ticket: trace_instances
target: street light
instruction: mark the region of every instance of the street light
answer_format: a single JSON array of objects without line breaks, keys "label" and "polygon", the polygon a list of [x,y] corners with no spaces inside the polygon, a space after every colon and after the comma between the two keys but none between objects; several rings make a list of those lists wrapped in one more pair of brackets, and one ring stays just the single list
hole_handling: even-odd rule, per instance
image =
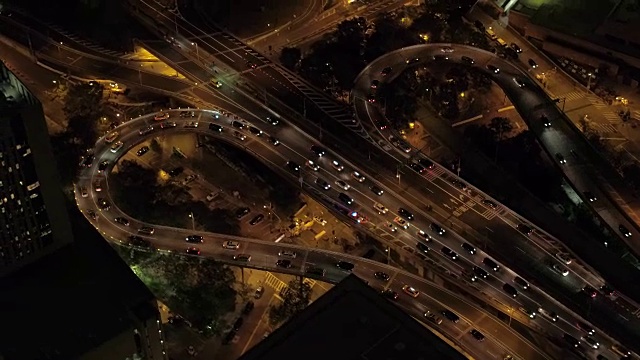
[{"label": "street light", "polygon": [[590,90],[590,86],[592,75],[592,73],[588,73],[588,77],[587,90]]},{"label": "street light", "polygon": [[198,61],[200,61],[199,56],[198,44],[194,42],[191,42],[191,45],[194,46],[195,46],[196,50],[196,54]]},{"label": "street light", "polygon": [[189,217],[191,220],[192,226],[192,230],[196,231],[195,230],[195,221],[194,216],[192,212],[189,213]]}]

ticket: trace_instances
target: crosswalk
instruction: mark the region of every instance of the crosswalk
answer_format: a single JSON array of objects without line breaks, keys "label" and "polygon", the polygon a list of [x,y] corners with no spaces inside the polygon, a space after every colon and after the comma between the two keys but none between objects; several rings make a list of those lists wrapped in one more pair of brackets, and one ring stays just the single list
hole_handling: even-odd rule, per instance
[{"label": "crosswalk", "polygon": [[[279,295],[288,288],[288,284],[284,282],[270,272],[266,272],[266,275],[264,280],[264,284],[274,289],[275,293]],[[312,279],[306,278],[302,281],[310,286],[311,290],[317,282]]]}]

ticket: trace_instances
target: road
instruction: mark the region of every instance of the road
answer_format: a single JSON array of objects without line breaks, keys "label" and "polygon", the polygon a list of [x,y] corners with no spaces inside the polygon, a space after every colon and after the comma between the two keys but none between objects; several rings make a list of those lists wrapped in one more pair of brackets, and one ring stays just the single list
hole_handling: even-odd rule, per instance
[{"label": "road", "polygon": [[[383,233],[387,232],[385,225],[394,217],[389,214],[378,215],[369,204],[382,200],[391,209],[403,205],[402,199],[394,199],[393,193],[389,190],[379,198],[368,189],[372,182],[369,174],[362,172],[368,178],[363,184],[350,180],[349,174],[353,167],[343,159],[329,153],[318,161],[323,167],[319,172],[302,170],[302,176],[306,187],[321,193],[327,206],[339,206],[336,196],[337,192],[320,190],[314,180],[320,177],[332,183],[338,179],[349,182],[352,186],[348,192],[358,205],[350,206],[347,212],[356,211],[369,219],[367,223],[359,226],[367,226]],[[287,160],[292,159],[300,164],[309,157],[309,140],[298,137],[295,132],[283,125],[273,126],[255,124],[279,138],[282,144],[277,147],[265,142],[266,134],[258,138],[251,136],[240,145],[269,165],[282,171]],[[527,320],[522,319],[518,309],[522,307],[536,310],[539,305],[549,308],[549,300],[545,300],[545,295],[535,287],[526,291],[521,291],[516,302],[499,289],[504,278],[510,283],[515,275],[508,268],[503,268],[486,281],[479,281],[467,286],[489,298],[497,299],[491,302],[504,310],[519,313],[513,317],[527,324]],[[476,255],[460,253],[461,259],[455,262],[446,261],[438,250],[443,244],[455,250],[460,249],[463,240],[452,234],[442,238],[428,230],[428,223],[418,215],[406,232],[400,230],[392,235],[406,248],[413,249],[417,242],[415,232],[420,228],[431,234],[429,246],[433,249],[426,257],[455,273],[460,273],[460,267],[470,268],[469,262],[474,262],[485,256],[480,250]],[[127,227],[118,225],[111,220],[116,216],[124,216],[113,206],[108,213],[101,211],[96,224],[100,230],[115,238],[128,236],[131,230],[142,225],[134,219],[130,219],[132,225]],[[540,317],[527,326],[541,328],[552,337],[558,337],[565,331],[580,335],[573,326],[576,320],[572,320],[572,314],[556,309],[562,320],[554,325]],[[156,227],[156,232],[152,239],[158,248],[184,251],[185,245],[179,246],[175,243],[175,238],[183,238],[192,231],[179,229],[168,229]],[[120,139],[125,142],[124,150],[133,147],[145,138],[138,135],[138,130],[150,123],[159,124],[149,119],[153,114],[120,126]],[[250,266],[273,269],[277,256],[268,255],[262,256],[260,251],[256,252],[256,246],[252,243],[241,251],[252,255]],[[317,261],[307,257],[307,262],[326,267],[328,279],[343,273],[332,266],[324,266],[342,258],[354,262],[360,269],[360,263],[369,261],[332,253],[331,260]],[[196,131],[208,133],[206,123],[215,122],[225,127],[224,134],[233,132],[229,126],[230,120],[224,119],[213,120],[211,111],[203,111],[199,118],[199,126]],[[108,199],[108,182],[103,182],[104,191],[100,194],[89,191],[90,196],[86,198],[78,197],[79,205],[85,210],[96,207],[96,200],[98,196]],[[114,154],[108,150],[109,146],[100,141],[96,151],[96,164],[105,159],[113,161],[123,153]],[[86,169],[79,186],[90,188],[95,176],[102,177],[96,174],[96,165]],[[335,171],[327,162],[335,159],[343,163],[347,168],[339,172]],[[171,118],[180,124],[175,130],[186,131],[180,125],[192,119]],[[274,254],[279,245],[268,243],[270,253]],[[168,234],[170,247],[164,242],[155,240],[165,238],[164,234]],[[301,268],[303,264],[296,261],[305,259],[300,254],[294,263]],[[217,258],[221,260],[233,262],[230,258]],[[440,306],[451,302],[440,300]],[[461,276],[456,279],[465,282]],[[222,251],[217,243],[217,251]],[[202,246],[203,254],[208,254]],[[439,307],[430,306],[434,310]]]}]

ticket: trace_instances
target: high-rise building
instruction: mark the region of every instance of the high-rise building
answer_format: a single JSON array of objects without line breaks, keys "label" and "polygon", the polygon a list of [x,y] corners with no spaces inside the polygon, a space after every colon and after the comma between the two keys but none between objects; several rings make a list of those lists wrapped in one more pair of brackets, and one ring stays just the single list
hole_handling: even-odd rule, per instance
[{"label": "high-rise building", "polygon": [[72,234],[61,188],[41,104],[38,100],[14,74],[7,69],[4,63],[0,63],[0,277],[36,260],[72,242]]}]

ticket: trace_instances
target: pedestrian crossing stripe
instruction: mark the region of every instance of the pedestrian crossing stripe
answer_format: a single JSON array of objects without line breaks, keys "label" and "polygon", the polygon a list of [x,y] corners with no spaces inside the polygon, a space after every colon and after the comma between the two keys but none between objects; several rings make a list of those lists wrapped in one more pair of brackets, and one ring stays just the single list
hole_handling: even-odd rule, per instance
[{"label": "pedestrian crossing stripe", "polygon": [[[265,278],[264,283],[268,286],[273,288],[278,295],[286,288],[288,288],[288,284],[284,282],[275,276],[271,272],[267,272]],[[317,282],[313,279],[306,278],[302,281],[310,286],[312,289]]]}]

